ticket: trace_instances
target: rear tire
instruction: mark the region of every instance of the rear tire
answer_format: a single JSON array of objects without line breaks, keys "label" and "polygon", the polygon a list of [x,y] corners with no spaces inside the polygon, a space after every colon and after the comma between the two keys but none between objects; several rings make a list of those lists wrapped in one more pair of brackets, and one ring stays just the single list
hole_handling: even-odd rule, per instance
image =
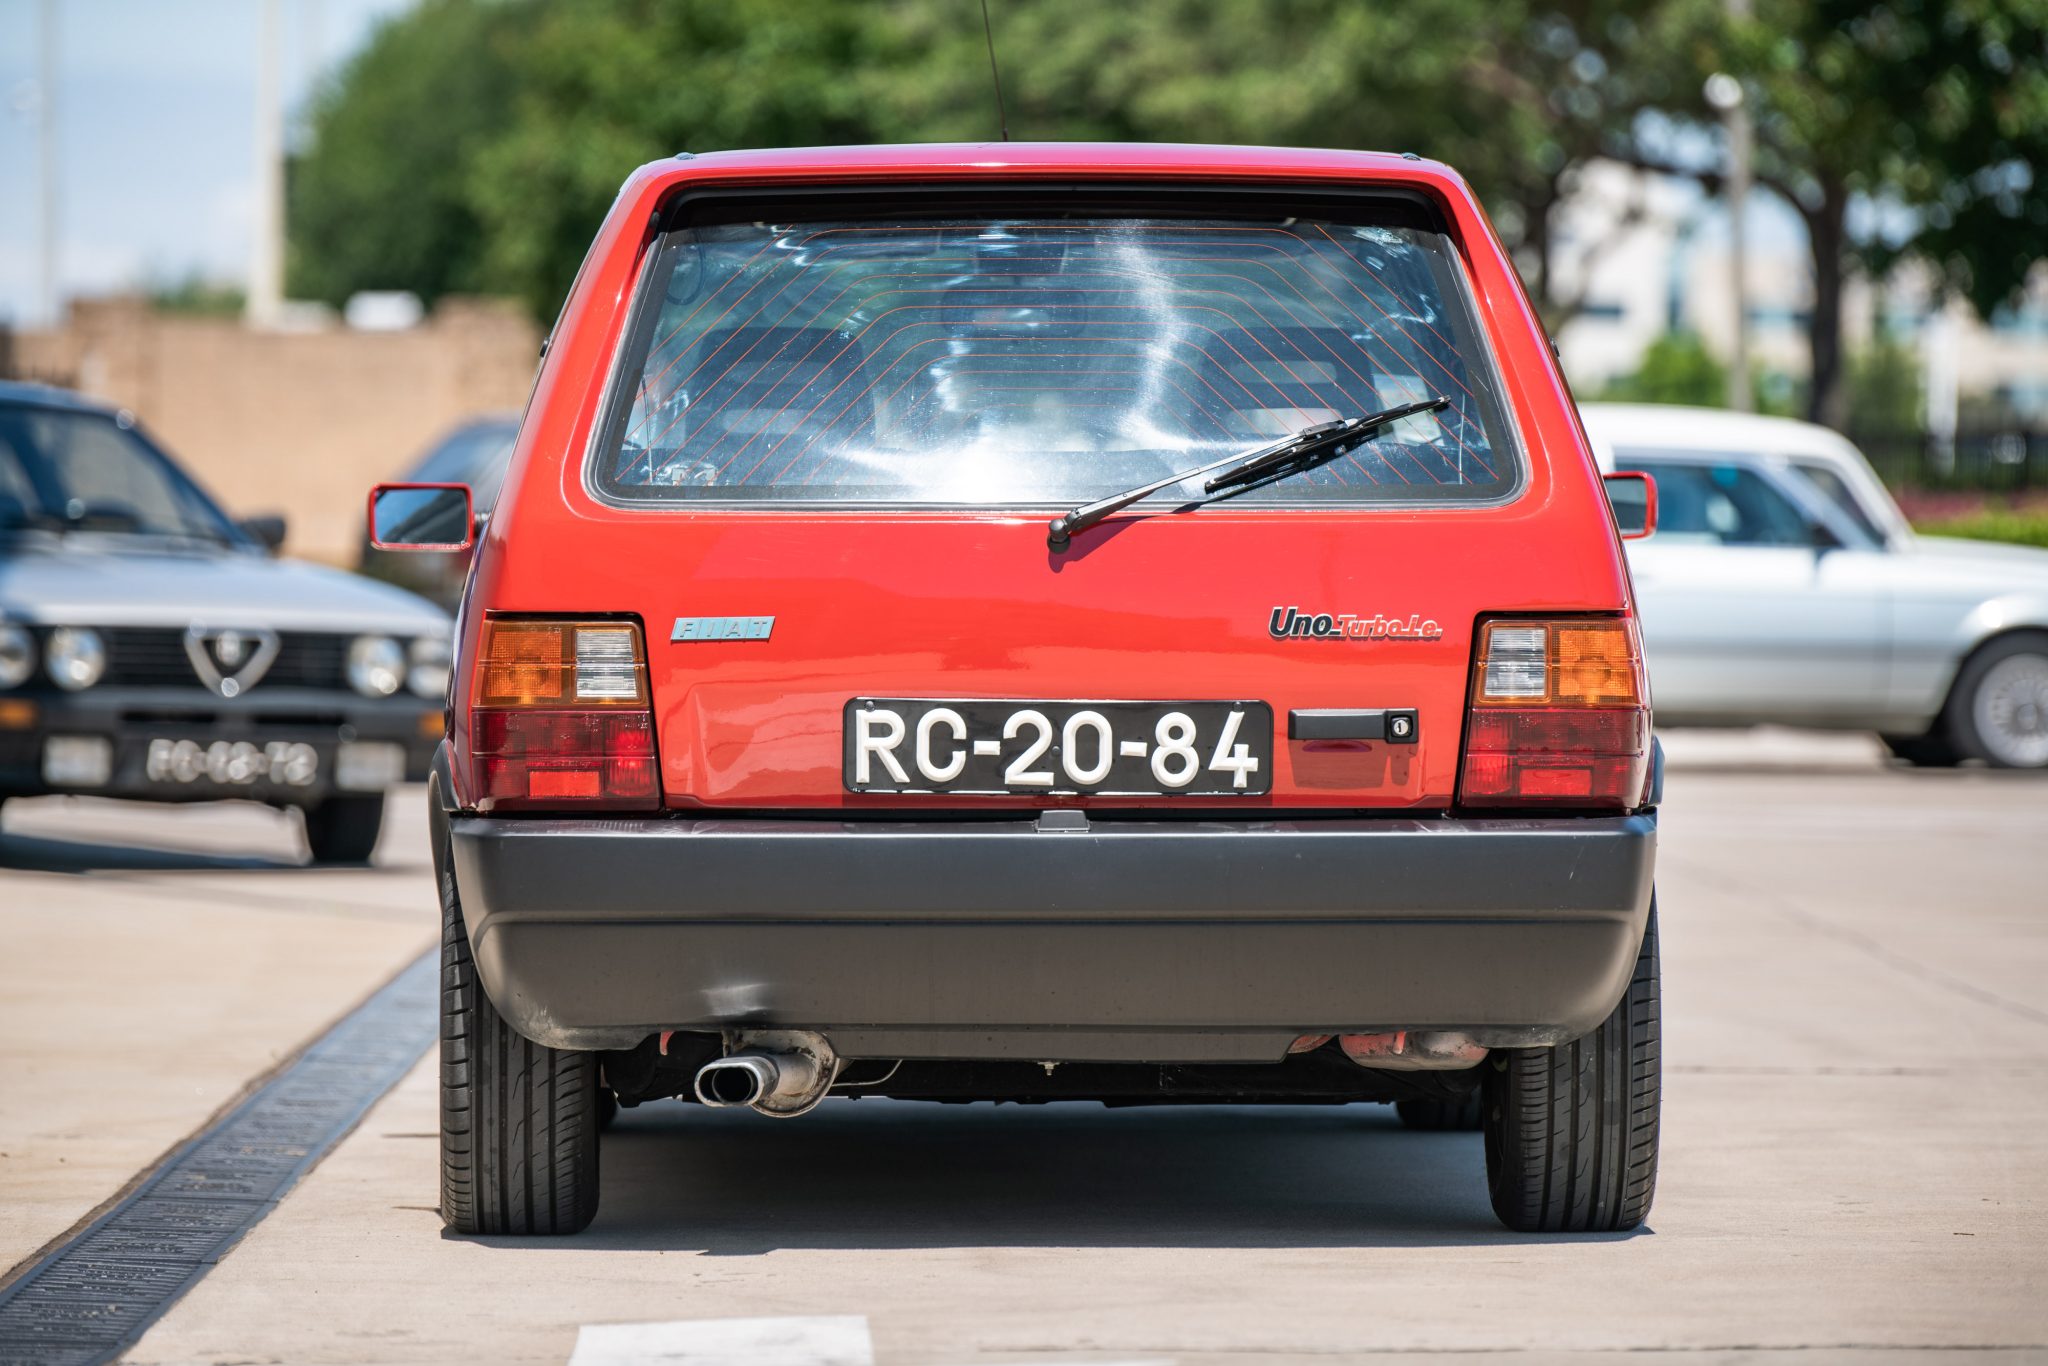
[{"label": "rear tire", "polygon": [[442,1216],[448,1229],[461,1234],[563,1235],[583,1231],[595,1216],[598,1200],[598,1054],[552,1049],[522,1037],[501,1018],[482,988],[475,969],[451,869],[444,858],[440,884],[443,916],[440,1075]]},{"label": "rear tire", "polygon": [[1469,1132],[1481,1129],[1483,1114],[1480,1089],[1476,1087],[1462,1098],[1454,1100],[1430,1099],[1396,1101],[1396,1110],[1403,1126],[1410,1130],[1440,1132]]},{"label": "rear tire", "polygon": [[1496,1214],[1509,1228],[1523,1232],[1609,1232],[1633,1229],[1645,1219],[1653,1200],[1659,1151],[1660,1071],[1659,965],[1655,900],[1629,987],[1609,1018],[1590,1035],[1557,1048],[1498,1050],[1483,1064],[1484,1132],[1490,1195]]},{"label": "rear tire", "polygon": [[367,863],[375,849],[381,830],[385,801],[383,794],[370,796],[332,797],[303,811],[306,838],[314,863]]}]

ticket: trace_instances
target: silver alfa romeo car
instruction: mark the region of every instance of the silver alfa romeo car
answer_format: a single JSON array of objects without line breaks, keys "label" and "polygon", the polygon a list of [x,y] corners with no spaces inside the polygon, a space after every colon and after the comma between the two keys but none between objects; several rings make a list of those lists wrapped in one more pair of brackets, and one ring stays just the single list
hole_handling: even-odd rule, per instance
[{"label": "silver alfa romeo car", "polygon": [[302,812],[308,844],[316,861],[362,862],[376,845],[387,787],[404,779],[423,779],[442,728],[451,625],[444,611],[413,595],[351,574],[272,556],[285,531],[281,518],[233,522],[126,414],[51,388],[0,383],[0,802],[15,796],[68,793],[164,801],[246,798]]},{"label": "silver alfa romeo car", "polygon": [[1583,404],[1582,417],[1604,467],[1648,473],[1655,482],[1656,532],[1628,546],[1658,722],[1670,725],[1788,725],[1877,731],[1894,754],[1916,765],[1947,766],[1971,758],[2004,768],[2048,769],[2048,550],[1916,535],[1859,450],[1832,430],[1801,422],[1683,406]]}]

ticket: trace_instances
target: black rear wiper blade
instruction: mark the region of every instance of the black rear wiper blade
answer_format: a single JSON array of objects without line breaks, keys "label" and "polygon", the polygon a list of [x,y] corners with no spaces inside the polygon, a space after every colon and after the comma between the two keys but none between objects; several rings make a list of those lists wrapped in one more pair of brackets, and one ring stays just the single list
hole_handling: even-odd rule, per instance
[{"label": "black rear wiper blade", "polygon": [[1090,528],[1108,516],[1151,495],[1203,475],[1210,475],[1202,487],[1205,494],[1271,477],[1277,478],[1310,467],[1354,439],[1360,439],[1402,419],[1449,406],[1447,398],[1435,396],[1359,417],[1340,419],[1307,427],[1259,447],[1073,508],[1048,524],[1047,544],[1054,550],[1066,549],[1073,535]]},{"label": "black rear wiper blade", "polygon": [[1204,485],[1205,494],[1249,483],[1280,472],[1292,473],[1298,462],[1302,468],[1314,462],[1319,454],[1332,454],[1350,438],[1364,436],[1408,417],[1449,407],[1448,400],[1438,395],[1427,399],[1386,409],[1360,418],[1344,419],[1309,428],[1296,434],[1291,444],[1245,455],[1239,463],[1209,478]]}]

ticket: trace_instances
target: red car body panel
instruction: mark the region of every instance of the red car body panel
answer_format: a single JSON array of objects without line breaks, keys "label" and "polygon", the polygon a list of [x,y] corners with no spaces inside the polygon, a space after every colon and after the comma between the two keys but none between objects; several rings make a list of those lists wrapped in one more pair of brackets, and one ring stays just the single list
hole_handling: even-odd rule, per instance
[{"label": "red car body panel", "polygon": [[[1001,143],[726,153],[649,164],[628,179],[599,232],[554,331],[464,606],[451,730],[459,800],[469,807],[467,689],[483,614],[635,614],[645,627],[664,801],[670,808],[785,809],[1146,805],[1132,798],[856,796],[843,790],[841,716],[851,696],[1119,699],[1264,698],[1277,726],[1271,793],[1257,797],[1172,799],[1222,810],[1448,808],[1455,798],[1475,623],[1486,614],[1632,611],[1621,547],[1572,400],[1518,278],[1464,180],[1442,164],[1392,155],[1231,147]],[[610,506],[586,490],[583,468],[639,272],[663,204],[691,187],[1005,182],[1036,180],[1399,187],[1425,194],[1442,209],[1501,375],[1503,405],[1523,444],[1527,478],[1512,500],[1492,506],[1305,510],[1216,505],[1174,514],[1136,506],[1056,555],[1046,548],[1046,516],[1012,512],[761,510]],[[1417,746],[1288,741],[1289,708],[1414,707],[1420,715]],[[1443,631],[1435,640],[1275,640],[1266,629],[1274,608],[1435,620]],[[776,616],[770,640],[670,643],[676,616]]]}]

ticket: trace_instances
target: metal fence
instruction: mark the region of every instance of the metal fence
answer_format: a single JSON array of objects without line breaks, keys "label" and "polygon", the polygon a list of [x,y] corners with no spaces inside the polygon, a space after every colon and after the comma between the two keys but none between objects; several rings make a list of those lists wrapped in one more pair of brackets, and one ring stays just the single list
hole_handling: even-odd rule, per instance
[{"label": "metal fence", "polygon": [[1986,426],[1959,430],[1952,444],[1936,442],[1919,430],[1862,431],[1852,426],[1847,435],[1861,448],[1884,481],[1892,487],[2018,494],[2048,489],[2048,430],[2014,425]]}]

